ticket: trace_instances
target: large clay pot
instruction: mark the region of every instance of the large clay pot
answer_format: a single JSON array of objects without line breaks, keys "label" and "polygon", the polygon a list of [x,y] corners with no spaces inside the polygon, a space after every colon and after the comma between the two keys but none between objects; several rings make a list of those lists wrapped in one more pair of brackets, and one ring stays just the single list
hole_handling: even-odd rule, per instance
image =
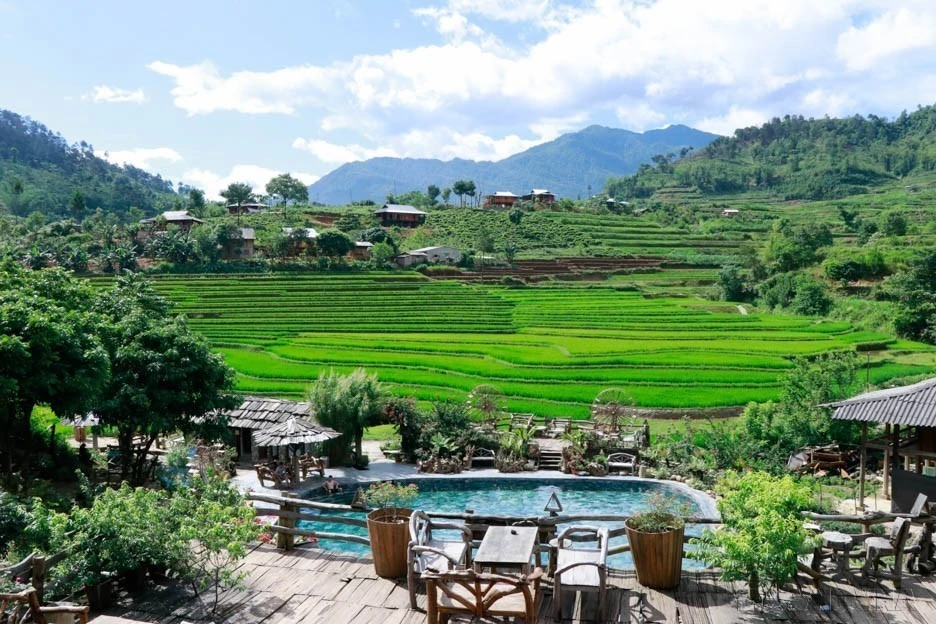
[{"label": "large clay pot", "polygon": [[639,531],[631,528],[628,520],[625,524],[626,531],[639,583],[646,587],[656,589],[669,589],[678,586],[681,580],[684,527],[667,531],[651,533]]},{"label": "large clay pot", "polygon": [[401,508],[396,509],[395,520],[393,508],[374,509],[367,514],[367,523],[371,548],[376,574],[381,577],[390,579],[405,576],[407,571],[407,551],[409,540],[409,520],[412,510]]}]

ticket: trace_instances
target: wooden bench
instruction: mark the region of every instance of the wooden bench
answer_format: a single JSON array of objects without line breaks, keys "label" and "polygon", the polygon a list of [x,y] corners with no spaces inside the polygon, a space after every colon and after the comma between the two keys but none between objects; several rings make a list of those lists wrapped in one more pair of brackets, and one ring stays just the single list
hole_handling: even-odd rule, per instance
[{"label": "wooden bench", "polygon": [[87,624],[89,620],[89,607],[72,605],[41,606],[35,588],[30,588],[18,593],[0,593],[0,621],[15,622],[23,622],[30,621],[36,624],[71,624],[77,619],[82,624]]},{"label": "wooden bench", "polygon": [[472,452],[469,458],[468,465],[468,469],[473,468],[476,463],[487,465],[493,467],[495,464],[495,460],[496,456],[493,450],[482,448],[475,448]]},{"label": "wooden bench", "polygon": [[637,471],[637,457],[633,454],[621,452],[613,453],[608,456],[608,468],[609,472],[616,472],[621,473],[626,472],[632,475]]}]

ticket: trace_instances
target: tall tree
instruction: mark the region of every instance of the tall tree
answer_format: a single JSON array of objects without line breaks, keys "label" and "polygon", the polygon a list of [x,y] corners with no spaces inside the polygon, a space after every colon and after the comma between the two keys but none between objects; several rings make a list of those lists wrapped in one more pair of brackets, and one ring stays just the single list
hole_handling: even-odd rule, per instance
[{"label": "tall tree", "polygon": [[84,213],[87,207],[87,203],[84,195],[79,188],[74,190],[69,202],[69,209],[76,220],[80,220]]},{"label": "tall tree", "polygon": [[[120,448],[122,477],[142,482],[147,452],[158,436],[177,431],[209,439],[217,439],[224,434],[224,423],[217,410],[232,408],[233,372],[219,355],[213,354],[205,342],[190,330],[183,317],[172,317],[168,303],[138,276],[130,275],[119,278],[112,289],[101,297],[100,308],[108,320],[103,336],[110,362],[111,378],[93,407],[103,423],[117,427]],[[134,452],[133,437],[137,432],[145,436],[144,449]]]},{"label": "tall tree", "polygon": [[239,206],[254,201],[255,197],[252,187],[247,183],[235,182],[231,184],[223,191],[219,194],[230,204],[235,204]]},{"label": "tall tree", "polygon": [[436,202],[441,192],[438,186],[434,185],[429,185],[427,189],[427,196],[430,202],[433,206]]},{"label": "tall tree", "polygon": [[308,202],[308,188],[304,183],[287,173],[283,173],[271,179],[266,186],[266,192],[270,195],[277,195],[281,197],[284,202],[293,201],[297,203],[304,204]]},{"label": "tall tree", "polygon": [[356,457],[362,457],[362,442],[364,429],[377,422],[382,412],[382,400],[384,393],[376,375],[368,375],[365,369],[359,368],[346,376],[342,376],[330,369],[327,374],[323,371],[311,389],[309,395],[312,411],[316,418],[321,424],[331,427],[353,439]]},{"label": "tall tree", "polygon": [[205,194],[202,190],[195,188],[191,188],[188,192],[189,203],[191,207],[196,213],[200,213],[205,206]]},{"label": "tall tree", "polygon": [[67,417],[85,413],[106,381],[109,371],[107,355],[98,336],[102,318],[90,307],[96,296],[89,284],[74,279],[61,269],[26,271],[7,259],[0,267],[0,418],[7,473],[12,474],[14,454],[21,454],[24,474],[29,472],[31,436],[29,432],[31,414],[36,404],[48,404],[58,416]]},{"label": "tall tree", "polygon": [[320,252],[325,255],[331,257],[342,256],[350,252],[354,245],[354,243],[348,235],[338,230],[327,230],[320,233],[316,240],[316,244]]},{"label": "tall tree", "polygon": [[460,204],[463,208],[465,204],[464,196],[474,197],[476,192],[476,187],[474,181],[470,180],[457,180],[452,186],[452,192],[458,196],[460,200]]}]

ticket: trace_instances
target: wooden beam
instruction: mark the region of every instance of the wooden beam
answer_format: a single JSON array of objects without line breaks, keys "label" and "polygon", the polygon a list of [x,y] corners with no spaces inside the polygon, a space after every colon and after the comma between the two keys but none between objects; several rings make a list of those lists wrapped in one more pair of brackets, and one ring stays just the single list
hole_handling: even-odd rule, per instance
[{"label": "wooden beam", "polygon": [[866,445],[867,441],[867,422],[862,422],[861,427],[861,440],[860,459],[859,482],[859,511],[864,511],[865,507],[864,503],[865,497],[866,475],[867,451]]}]

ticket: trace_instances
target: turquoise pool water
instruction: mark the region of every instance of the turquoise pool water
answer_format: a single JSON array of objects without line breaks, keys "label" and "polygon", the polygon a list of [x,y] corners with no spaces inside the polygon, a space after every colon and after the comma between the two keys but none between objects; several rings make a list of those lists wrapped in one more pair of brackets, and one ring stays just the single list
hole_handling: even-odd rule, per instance
[{"label": "turquoise pool water", "polygon": [[[672,497],[679,503],[686,503],[692,515],[709,515],[712,508],[704,502],[701,493],[692,494],[690,490],[669,483],[646,480],[493,478],[489,479],[467,478],[422,478],[409,480],[419,486],[419,495],[411,507],[430,511],[459,513],[469,509],[478,514],[526,516],[547,514],[543,510],[552,494],[556,493],[563,507],[563,514],[610,514],[631,515],[644,509],[653,494],[662,493]],[[299,521],[300,527],[320,532],[349,533],[367,537],[366,528],[328,522],[328,518],[336,513],[316,510],[303,510],[321,516],[321,521]],[[367,546],[335,540],[320,540],[321,548],[359,554],[370,554]],[[609,565],[619,568],[633,567],[629,552],[611,557]],[[326,502],[349,503],[354,495],[352,491],[319,499]],[[687,525],[687,533],[697,535],[701,532],[701,526]],[[700,567],[699,563],[686,559],[683,567]],[[618,526],[622,523],[588,522],[597,525]],[[625,542],[623,537],[612,541],[612,546]],[[363,518],[362,514],[340,514]]]}]

